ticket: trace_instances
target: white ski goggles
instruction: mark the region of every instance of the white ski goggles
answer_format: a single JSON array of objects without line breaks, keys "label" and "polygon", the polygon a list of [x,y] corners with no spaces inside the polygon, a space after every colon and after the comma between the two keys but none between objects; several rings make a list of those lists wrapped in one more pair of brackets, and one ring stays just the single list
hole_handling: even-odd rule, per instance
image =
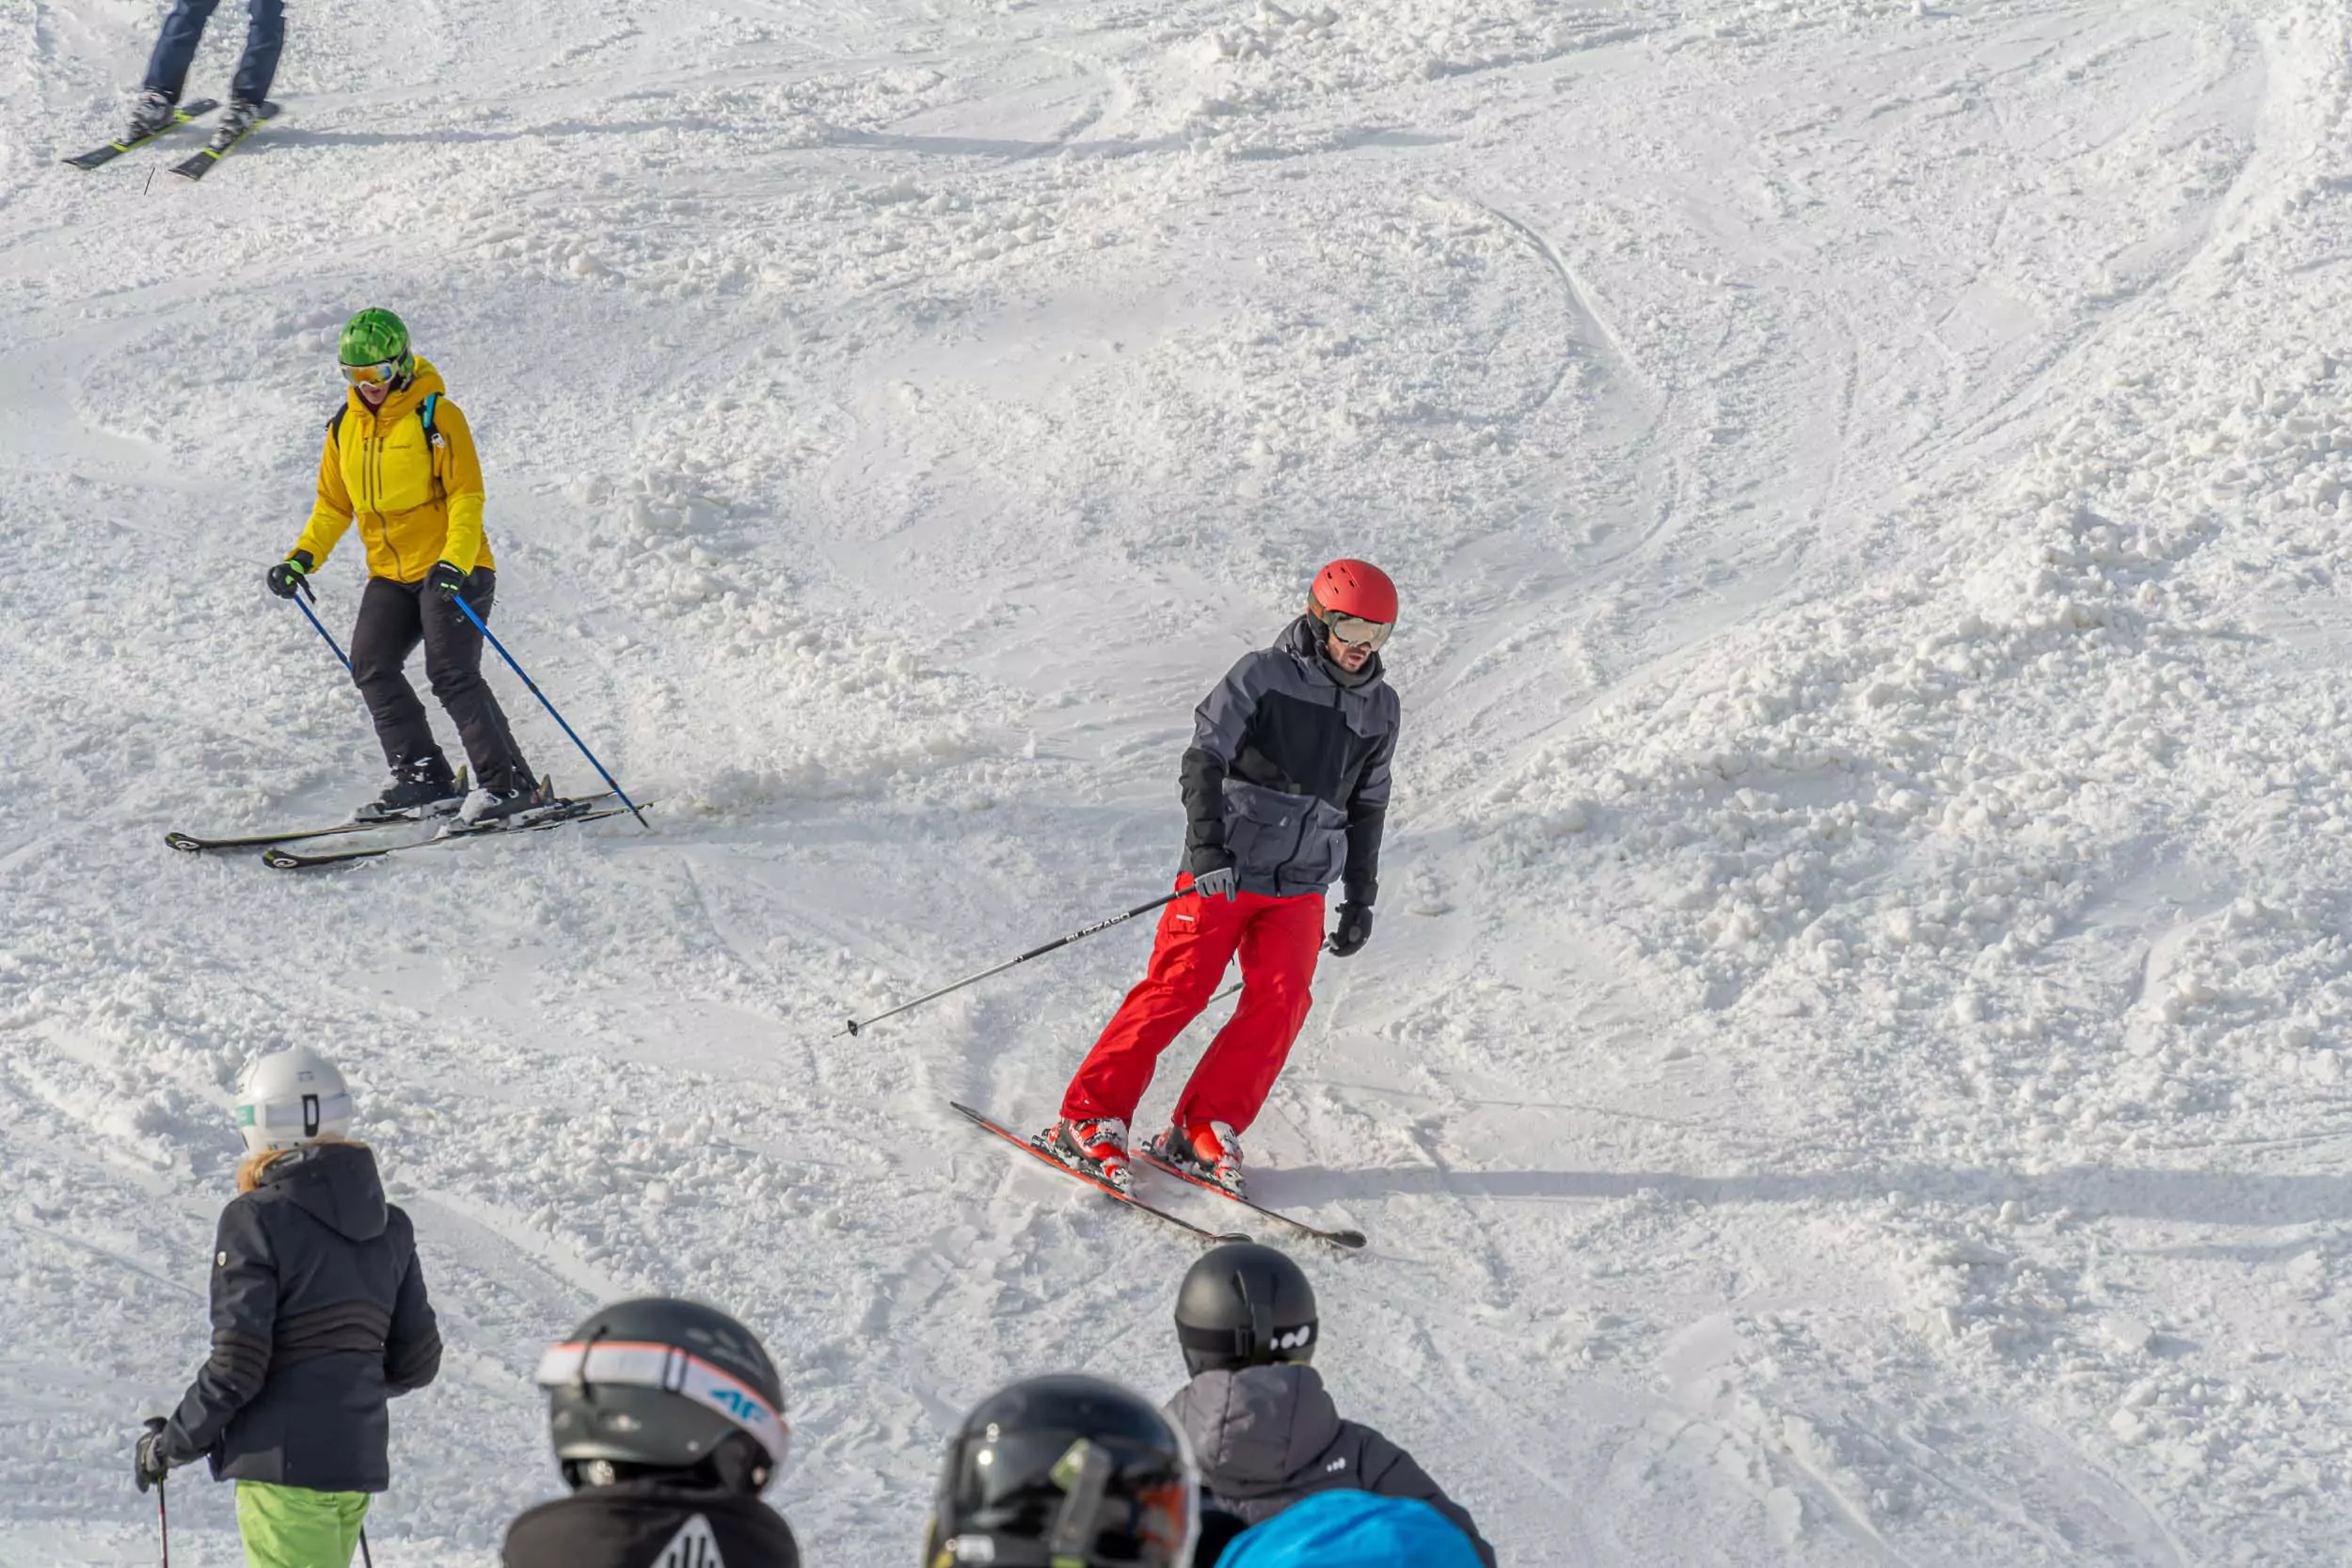
[{"label": "white ski goggles", "polygon": [[787,1456],[789,1429],[782,1414],[756,1390],[726,1371],[678,1348],[657,1343],[597,1340],[591,1344],[575,1342],[553,1345],[544,1353],[533,1380],[541,1388],[604,1385],[652,1388],[679,1395],[721,1413],[757,1440],[780,1471]]},{"label": "white ski goggles", "polygon": [[1343,643],[1356,646],[1365,646],[1376,651],[1384,646],[1393,629],[1392,624],[1367,620],[1335,611],[1321,612],[1319,619],[1327,632]]}]

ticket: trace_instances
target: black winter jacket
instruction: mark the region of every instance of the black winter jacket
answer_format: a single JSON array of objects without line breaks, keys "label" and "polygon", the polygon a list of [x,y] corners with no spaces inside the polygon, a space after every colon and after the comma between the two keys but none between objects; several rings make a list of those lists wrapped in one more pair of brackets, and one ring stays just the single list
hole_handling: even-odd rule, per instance
[{"label": "black winter jacket", "polygon": [[501,1560],[505,1568],[799,1568],[797,1544],[785,1521],[757,1498],[729,1493],[677,1491],[645,1481],[583,1490],[532,1509],[516,1518],[506,1536]]},{"label": "black winter jacket", "polygon": [[1466,1511],[1452,1500],[1406,1451],[1369,1427],[1341,1418],[1317,1372],[1309,1365],[1284,1364],[1203,1371],[1167,1403],[1166,1413],[1184,1427],[1195,1453],[1210,1505],[1258,1525],[1308,1496],[1328,1490],[1352,1489],[1426,1502],[1464,1532],[1486,1568],[1494,1568],[1496,1557]]},{"label": "black winter jacket", "polygon": [[230,1201],[219,1220],[211,1286],[213,1351],[164,1433],[164,1456],[176,1465],[209,1456],[215,1477],[333,1491],[378,1493],[389,1487],[387,1400],[430,1384],[437,1372],[442,1347],[417,1260],[408,1216],[386,1201],[372,1152],[362,1146],[326,1142],[283,1155],[266,1167],[256,1189]]},{"label": "black winter jacket", "polygon": [[1195,740],[1183,758],[1181,785],[1188,817],[1185,869],[1197,874],[1232,861],[1244,891],[1279,897],[1320,892],[1341,879],[1345,899],[1370,907],[1376,897],[1378,860],[1401,707],[1376,656],[1355,676],[1345,676],[1324,656],[1320,627],[1303,615],[1269,648],[1245,656],[1197,709]]}]

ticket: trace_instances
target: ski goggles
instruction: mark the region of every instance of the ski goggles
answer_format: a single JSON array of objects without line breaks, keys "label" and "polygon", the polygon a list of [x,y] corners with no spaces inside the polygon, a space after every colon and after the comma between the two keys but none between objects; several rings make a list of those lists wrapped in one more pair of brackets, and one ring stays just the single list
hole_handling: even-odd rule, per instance
[{"label": "ski goggles", "polygon": [[541,1387],[598,1385],[651,1388],[677,1395],[715,1410],[757,1440],[779,1470],[787,1455],[789,1429],[781,1410],[771,1406],[761,1393],[732,1374],[676,1347],[655,1343],[598,1340],[591,1344],[573,1342],[550,1346],[543,1354],[533,1380]]},{"label": "ski goggles", "polygon": [[1333,611],[1324,611],[1320,617],[1320,623],[1328,634],[1348,645],[1368,647],[1376,652],[1386,643],[1393,628],[1391,624],[1367,620]]},{"label": "ski goggles", "polygon": [[234,1110],[239,1129],[252,1129],[271,1143],[294,1138],[315,1139],[326,1124],[339,1122],[347,1126],[354,1114],[353,1099],[347,1092],[326,1096],[305,1093],[297,1097],[240,1102]]},{"label": "ski goggles", "polygon": [[396,379],[401,362],[395,359],[365,365],[343,365],[340,367],[346,382],[355,387],[388,386]]}]

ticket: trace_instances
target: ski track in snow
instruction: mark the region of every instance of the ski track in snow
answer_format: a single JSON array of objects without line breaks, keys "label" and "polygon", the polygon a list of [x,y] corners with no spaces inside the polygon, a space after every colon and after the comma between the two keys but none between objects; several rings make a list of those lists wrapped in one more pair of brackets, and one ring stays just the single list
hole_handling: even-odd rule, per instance
[{"label": "ski track in snow", "polygon": [[[151,1561],[153,1519],[125,1474],[137,1418],[175,1398],[204,1353],[204,1258],[234,1162],[226,1095],[250,1053],[310,1040],[349,1069],[395,1198],[411,1205],[451,1349],[442,1382],[395,1410],[395,1486],[370,1523],[381,1561],[490,1564],[506,1520],[558,1486],[530,1372],[541,1345],[613,1292],[706,1293],[759,1329],[784,1367],[797,1441],[776,1497],[815,1562],[896,1564],[914,1548],[944,1435],[973,1400],[1012,1376],[1078,1367],[1167,1393],[1181,1242],[1004,1157],[945,1102],[1038,1122],[1146,949],[1140,922],[852,1040],[840,1025],[1162,886],[1179,839],[1173,772],[1198,693],[1291,611],[1304,570],[1339,552],[1382,561],[1406,594],[1391,666],[1407,711],[1378,935],[1361,958],[1326,963],[1310,1025],[1253,1139],[1265,1200],[1371,1233],[1362,1257],[1312,1256],[1340,1403],[1411,1448],[1516,1564],[2333,1564],[2352,1528],[2352,896],[2343,585],[2352,566],[2352,22],[2320,0],[1598,2],[703,0],[306,8],[279,75],[288,114],[193,190],[142,151],[85,178],[55,166],[113,127],[154,18],[111,0],[0,0],[0,1172],[1,1363],[20,1407],[0,1442],[0,1563]],[[295,877],[163,849],[160,833],[338,817],[377,770],[361,708],[308,626],[259,591],[308,507],[336,327],[363,302],[402,310],[480,433],[502,577],[498,630],[658,818]],[[230,1496],[190,1471],[173,1493],[180,1560],[236,1561]],[[496,673],[533,760],[586,784],[554,724]],[[320,584],[340,636],[360,580],[356,541]],[[215,91],[242,28],[222,16],[190,87]],[[1179,1043],[1145,1114],[1161,1112],[1214,1018]]]}]

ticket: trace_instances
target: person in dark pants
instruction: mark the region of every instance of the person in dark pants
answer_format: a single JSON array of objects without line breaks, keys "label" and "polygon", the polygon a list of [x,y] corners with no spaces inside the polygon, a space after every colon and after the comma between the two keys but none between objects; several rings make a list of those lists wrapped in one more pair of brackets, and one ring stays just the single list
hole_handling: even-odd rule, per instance
[{"label": "person in dark pants", "polygon": [[[460,596],[486,622],[498,579],[483,523],[484,483],[469,427],[432,365],[412,353],[405,325],[389,310],[372,309],[355,315],[341,334],[340,359],[349,386],[346,404],[327,425],[312,515],[295,548],[267,574],[267,586],[281,598],[294,596],[356,521],[366,546],[369,573],[350,646],[353,677],[368,705],[392,779],[382,794],[354,814],[362,820],[389,820],[456,809],[467,821],[495,820],[541,803],[543,797],[481,672],[484,637],[455,601]],[[473,772],[474,791],[464,798],[403,667],[421,643],[433,692],[456,724]]]},{"label": "person in dark pants", "polygon": [[[1181,1285],[1174,1321],[1190,1382],[1164,1408],[1184,1431],[1199,1466],[1207,1506],[1258,1528],[1309,1497],[1338,1491],[1359,1491],[1423,1503],[1456,1531],[1482,1568],[1496,1568],[1495,1550],[1479,1535],[1470,1513],[1452,1499],[1406,1450],[1369,1426],[1342,1418],[1311,1363],[1321,1335],[1313,1288],[1296,1263],[1274,1247],[1236,1242],[1207,1250],[1192,1266]],[[1334,1553],[1327,1558],[1266,1556],[1264,1562],[1363,1560]],[[1368,1533],[1411,1533],[1412,1524],[1391,1518]],[[1358,1520],[1344,1528],[1332,1520],[1333,1540],[1354,1533]],[[1436,1566],[1440,1558],[1395,1559]]]},{"label": "person in dark pants", "polygon": [[239,1196],[228,1205],[218,1223],[211,1284],[212,1351],[173,1416],[151,1419],[135,1449],[135,1478],[141,1491],[164,1481],[171,1468],[208,1457],[215,1478],[233,1481],[247,1568],[344,1568],[358,1545],[372,1496],[389,1488],[388,1399],[429,1386],[437,1374],[442,1346],[417,1258],[409,1217],[386,1200],[371,1150],[346,1139],[353,1105],[341,1072],[312,1051],[298,1047],[262,1056],[241,1083],[235,1111],[247,1153],[238,1171]]},{"label": "person in dark pants", "polygon": [[[217,6],[217,0],[177,0],[166,21],[148,67],[144,93],[135,107],[128,140],[148,135],[170,123],[206,25]],[[284,0],[247,0],[248,28],[245,51],[230,88],[230,103],[218,124],[215,139],[233,141],[261,118],[284,44]]]}]

